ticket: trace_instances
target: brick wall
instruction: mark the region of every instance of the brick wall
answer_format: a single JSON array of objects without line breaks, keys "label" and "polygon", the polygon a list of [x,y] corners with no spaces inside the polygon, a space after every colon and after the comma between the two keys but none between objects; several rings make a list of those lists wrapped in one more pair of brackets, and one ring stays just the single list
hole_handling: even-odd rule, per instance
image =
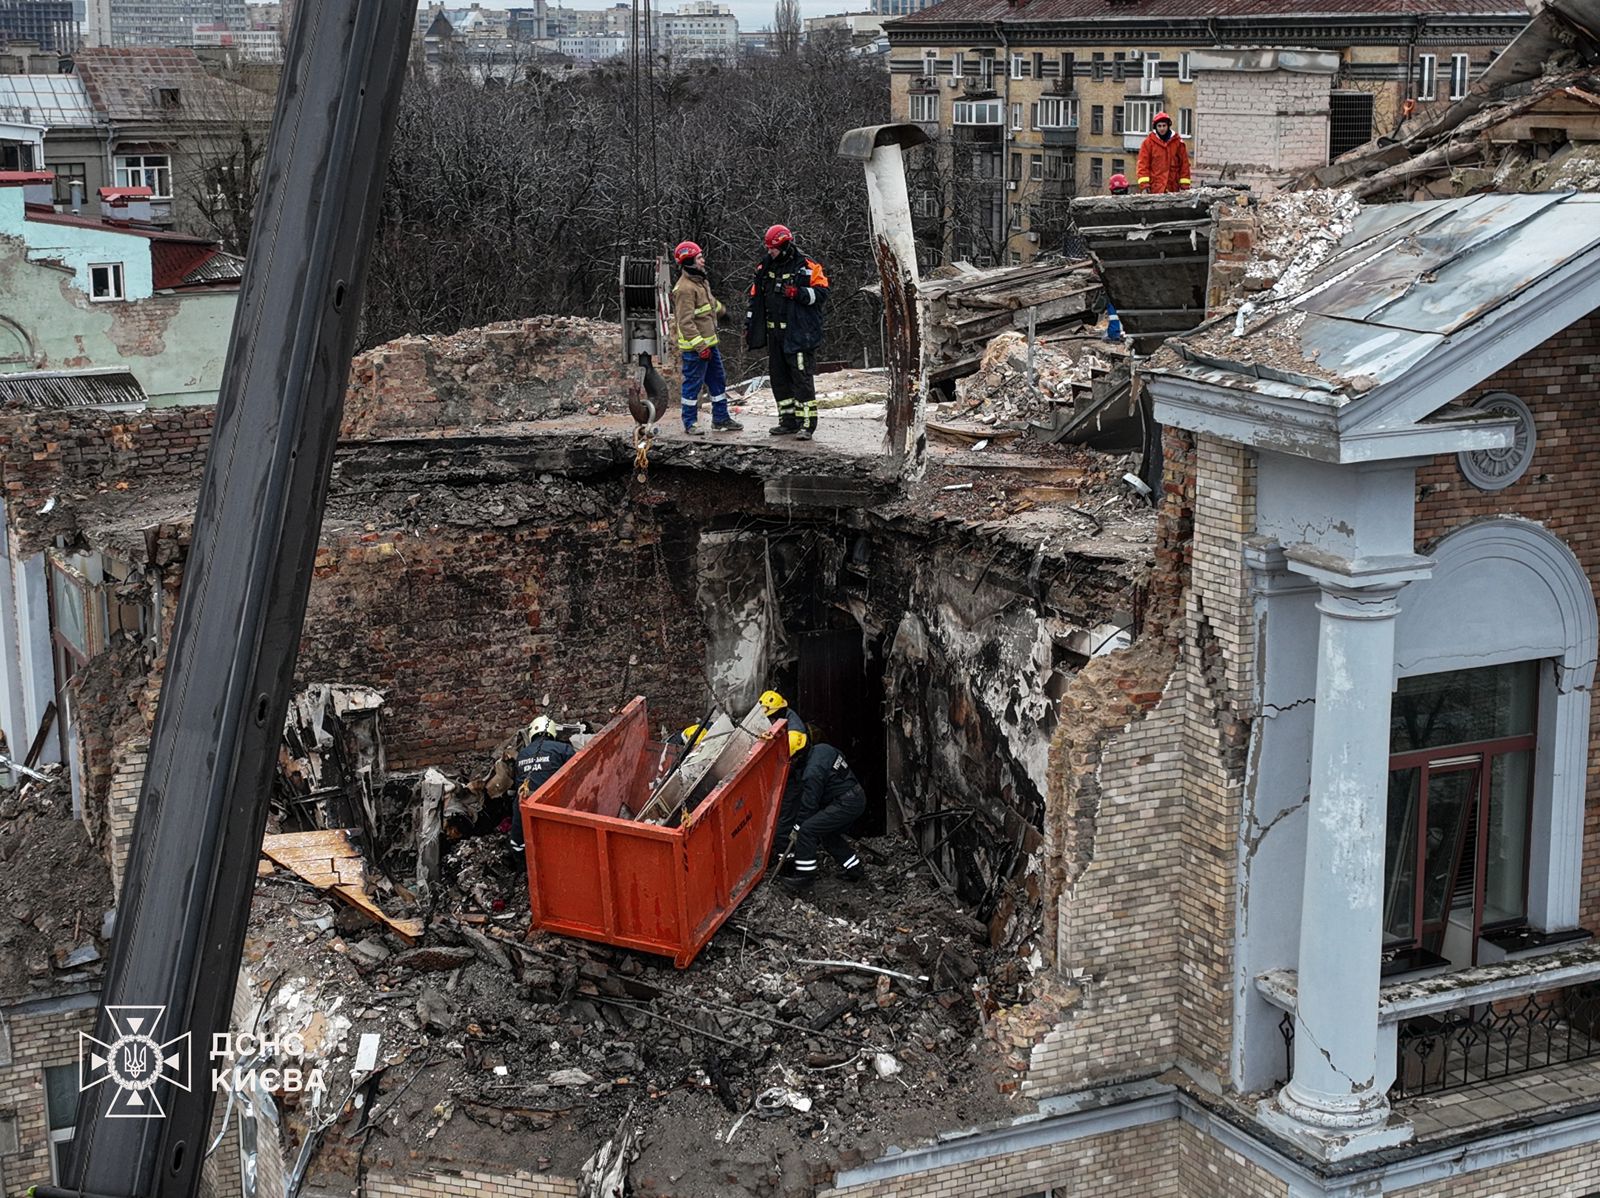
[{"label": "brick wall", "polygon": [[1182,1123],[1175,1138],[1178,1155],[1179,1191],[1185,1198],[1288,1198],[1289,1191],[1286,1183],[1191,1124]]},{"label": "brick wall", "polygon": [[[352,364],[341,432],[342,439],[369,439],[420,432],[471,429],[490,424],[582,413],[594,405],[609,411],[622,411],[637,368],[621,363],[619,325],[573,317],[543,316],[520,321],[502,322],[445,336],[422,335],[399,338],[358,356]],[[661,365],[670,372],[674,354]]]},{"label": "brick wall", "polygon": [[[1507,391],[1521,398],[1535,414],[1535,453],[1528,471],[1512,486],[1496,492],[1479,491],[1461,475],[1455,456],[1441,457],[1419,469],[1415,543],[1422,553],[1452,530],[1479,519],[1508,513],[1537,521],[1571,547],[1593,583],[1600,578],[1600,476],[1594,465],[1600,458],[1600,423],[1594,419],[1594,400],[1600,389],[1600,311],[1581,319],[1490,379],[1466,397],[1469,401],[1494,391]],[[1584,865],[1580,919],[1584,927],[1600,930],[1600,703],[1592,707]]]},{"label": "brick wall", "polygon": [[1203,1198],[1181,1187],[1175,1145],[1180,1124],[1170,1121],[1087,1138],[849,1188],[821,1190],[818,1198],[985,1198],[1029,1194],[1057,1186],[1060,1193],[1108,1198]]},{"label": "brick wall", "polygon": [[[0,1115],[10,1114],[15,1118],[19,1152],[0,1156],[0,1174],[4,1179],[8,1198],[22,1198],[30,1185],[51,1182],[43,1069],[48,1066],[77,1066],[78,1033],[92,1031],[95,1007],[63,1013],[14,1017],[6,1021],[11,1055],[9,1059],[0,1051]],[[0,1037],[0,1050],[4,1048],[6,1037]]]},{"label": "brick wall", "polygon": [[1195,163],[1197,169],[1212,170],[1228,166],[1251,172],[1285,173],[1326,164],[1331,76],[1280,71],[1260,72],[1207,70],[1198,73],[1195,81],[1196,127],[1205,133],[1204,159]]},{"label": "brick wall", "polygon": [[435,528],[423,539],[401,529],[326,528],[316,564],[297,673],[303,681],[342,681],[373,686],[387,694],[386,739],[390,767],[403,770],[428,764],[449,765],[495,747],[532,717],[546,693],[556,711],[602,723],[624,700],[642,692],[652,697],[652,718],[680,727],[703,714],[705,648],[690,570],[672,565],[683,551],[645,509],[636,509],[626,529],[612,519],[550,527]]},{"label": "brick wall", "polygon": [[[10,518],[27,553],[43,547],[55,533],[74,529],[74,502],[94,491],[144,485],[155,479],[177,486],[196,484],[203,467],[214,414],[212,406],[180,406],[128,413],[83,410],[48,412],[8,411],[0,415],[0,466]],[[48,514],[39,511],[51,498],[56,501]]]},{"label": "brick wall", "polygon": [[1600,1188],[1600,1155],[1591,1143],[1562,1152],[1538,1156],[1495,1168],[1391,1192],[1387,1198],[1587,1198]]},{"label": "brick wall", "polygon": [[443,1195],[461,1198],[481,1198],[485,1195],[493,1195],[497,1198],[578,1198],[580,1190],[577,1180],[521,1171],[511,1174],[496,1174],[465,1170],[458,1172],[436,1172],[402,1175],[369,1173],[365,1182],[365,1192],[372,1198],[438,1198]]}]

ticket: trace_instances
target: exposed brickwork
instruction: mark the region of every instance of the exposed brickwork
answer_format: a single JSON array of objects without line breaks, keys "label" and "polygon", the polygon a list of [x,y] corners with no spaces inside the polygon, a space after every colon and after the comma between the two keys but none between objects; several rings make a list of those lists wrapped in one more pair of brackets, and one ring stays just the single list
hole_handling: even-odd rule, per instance
[{"label": "exposed brickwork", "polygon": [[481,1198],[485,1195],[494,1195],[498,1198],[578,1198],[580,1191],[578,1180],[519,1171],[514,1174],[494,1174],[466,1170],[459,1172],[432,1172],[424,1174],[401,1175],[369,1174],[365,1182],[365,1192],[373,1198],[438,1198],[443,1195],[461,1198]]},{"label": "exposed brickwork", "polygon": [[1289,1191],[1286,1183],[1192,1125],[1184,1122],[1175,1137],[1179,1160],[1179,1192],[1186,1198],[1288,1198]]},{"label": "exposed brickwork", "polygon": [[1387,1198],[1586,1198],[1600,1187],[1600,1153],[1591,1143],[1562,1152],[1539,1156],[1479,1172],[1391,1192]]},{"label": "exposed brickwork", "polygon": [[[12,524],[26,553],[42,548],[53,534],[74,528],[74,505],[93,491],[152,484],[193,485],[203,468],[215,408],[208,406],[179,406],[149,410],[135,414],[82,410],[67,412],[8,411],[0,415],[0,472]],[[56,501],[47,514],[39,511],[52,499]]]},{"label": "exposed brickwork", "polygon": [[[1600,423],[1594,419],[1594,397],[1600,389],[1600,312],[1595,312],[1562,331],[1466,396],[1469,401],[1491,392],[1507,391],[1521,398],[1533,411],[1537,433],[1533,463],[1520,480],[1499,492],[1482,492],[1464,479],[1454,456],[1440,457],[1417,471],[1416,544],[1422,553],[1449,532],[1473,521],[1499,515],[1515,515],[1538,521],[1573,549],[1593,584],[1600,579],[1600,477],[1594,466],[1600,459]],[[1580,920],[1584,927],[1600,930],[1600,703],[1592,707]]]},{"label": "exposed brickwork", "polygon": [[1179,1124],[1171,1121],[1006,1155],[861,1186],[821,1191],[818,1198],[996,1198],[1001,1195],[1022,1195],[1057,1187],[1059,1193],[1092,1195],[1096,1198],[1201,1198],[1181,1188],[1176,1143]]},{"label": "exposed brickwork", "polygon": [[1243,173],[1286,173],[1325,165],[1331,76],[1283,71],[1247,71],[1203,70],[1195,78],[1195,117],[1197,127],[1205,130],[1205,168],[1227,168]]},{"label": "exposed brickwork", "polygon": [[11,1055],[9,1061],[0,1055],[0,1114],[10,1113],[15,1118],[19,1152],[0,1156],[0,1173],[4,1178],[8,1198],[22,1198],[30,1185],[51,1182],[45,1095],[45,1067],[77,1065],[78,1033],[92,1031],[95,1008],[81,1010],[56,1014],[14,1017],[7,1021]]}]

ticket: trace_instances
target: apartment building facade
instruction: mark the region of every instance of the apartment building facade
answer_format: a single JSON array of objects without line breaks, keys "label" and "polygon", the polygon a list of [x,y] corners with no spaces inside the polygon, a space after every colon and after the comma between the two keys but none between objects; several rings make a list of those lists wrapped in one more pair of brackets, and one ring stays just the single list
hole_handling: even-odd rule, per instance
[{"label": "apartment building facade", "polygon": [[1327,80],[1327,144],[1316,153],[1324,161],[1394,129],[1411,101],[1418,116],[1458,96],[1527,22],[1527,11],[1512,0],[1425,0],[1405,6],[1393,0],[1348,0],[1337,17],[1307,15],[1287,4],[1275,9],[1244,0],[1223,0],[1202,17],[1175,0],[1021,0],[948,0],[885,25],[890,44],[891,119],[918,123],[934,137],[934,149],[912,165],[913,208],[921,239],[941,255],[995,264],[1023,261],[1062,244],[1066,203],[1074,195],[1103,193],[1112,174],[1132,176],[1139,148],[1157,111],[1170,112],[1178,134],[1188,140],[1198,179],[1222,177],[1230,163],[1208,150],[1207,131],[1197,120],[1197,53],[1218,47],[1296,48],[1338,54],[1338,71]]}]

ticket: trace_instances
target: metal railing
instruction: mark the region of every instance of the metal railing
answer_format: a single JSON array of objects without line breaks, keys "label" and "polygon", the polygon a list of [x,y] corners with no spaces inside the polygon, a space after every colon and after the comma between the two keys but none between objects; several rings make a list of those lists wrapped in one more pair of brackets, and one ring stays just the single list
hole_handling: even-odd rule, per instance
[{"label": "metal railing", "polygon": [[1399,1099],[1444,1091],[1600,1056],[1600,987],[1585,985],[1402,1021],[1398,1027],[1397,1074],[1390,1096]]},{"label": "metal railing", "polygon": [[[1392,1101],[1449,1091],[1552,1067],[1600,1057],[1600,986],[1590,983],[1403,1021],[1398,1026],[1396,1076],[1388,1094]],[[1286,1012],[1278,1026],[1285,1048],[1285,1077],[1293,1075],[1294,1017]]]}]

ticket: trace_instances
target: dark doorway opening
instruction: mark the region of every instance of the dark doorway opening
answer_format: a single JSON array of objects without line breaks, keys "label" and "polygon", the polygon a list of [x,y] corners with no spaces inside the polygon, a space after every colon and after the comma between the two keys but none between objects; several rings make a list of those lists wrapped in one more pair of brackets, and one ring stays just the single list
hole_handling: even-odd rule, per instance
[{"label": "dark doorway opening", "polygon": [[1329,122],[1329,162],[1371,140],[1373,133],[1373,95],[1362,92],[1335,92],[1330,93]]},{"label": "dark doorway opening", "polygon": [[867,795],[867,809],[854,828],[855,835],[878,836],[886,832],[886,737],[884,723],[884,684],[881,654],[867,654],[860,627],[851,618],[849,626],[800,633],[796,636],[798,655],[793,703],[810,725],[817,740],[841,750]]}]

